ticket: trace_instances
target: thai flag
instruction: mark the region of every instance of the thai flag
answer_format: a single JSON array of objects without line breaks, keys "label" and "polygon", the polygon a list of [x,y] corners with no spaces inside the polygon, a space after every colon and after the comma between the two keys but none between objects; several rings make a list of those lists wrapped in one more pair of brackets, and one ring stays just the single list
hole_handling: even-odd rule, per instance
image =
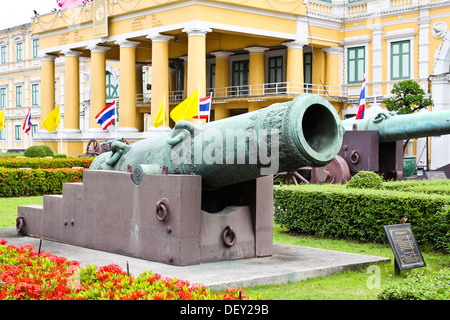
[{"label": "thai flag", "polygon": [[31,128],[31,109],[29,109],[29,110],[23,124],[23,129],[25,133],[29,134],[29,132]]},{"label": "thai flag", "polygon": [[211,95],[199,99],[199,111],[198,118],[201,119],[208,119],[209,121],[211,106]]},{"label": "thai flag", "polygon": [[106,130],[110,125],[115,123],[116,119],[116,109],[115,105],[116,101],[114,99],[114,101],[103,109],[100,113],[96,115],[95,120],[96,118],[96,122],[100,124],[103,130]]},{"label": "thai flag", "polygon": [[356,116],[356,120],[363,119],[364,119],[365,105],[366,87],[366,77],[364,77],[359,100],[359,104],[358,111]]}]

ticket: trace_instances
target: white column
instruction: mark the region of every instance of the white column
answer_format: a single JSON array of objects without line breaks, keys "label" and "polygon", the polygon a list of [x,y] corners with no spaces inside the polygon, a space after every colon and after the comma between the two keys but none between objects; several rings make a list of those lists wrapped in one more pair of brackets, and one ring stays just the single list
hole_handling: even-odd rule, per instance
[{"label": "white column", "polygon": [[382,60],[383,62],[382,55],[382,26],[378,24],[373,27],[372,34],[372,81],[375,83],[373,87],[373,95],[375,96],[382,95],[381,89],[381,85],[376,83],[381,83],[382,79],[382,65],[383,67]]},{"label": "white column", "polygon": [[[445,74],[443,75],[437,75],[431,77],[433,90],[432,94],[432,98],[434,103],[433,111],[449,110],[449,106],[448,101],[450,101],[450,75]],[[441,167],[450,163],[450,136],[448,135],[437,137],[431,137],[431,153],[430,157],[431,163],[430,165],[432,170]]]}]

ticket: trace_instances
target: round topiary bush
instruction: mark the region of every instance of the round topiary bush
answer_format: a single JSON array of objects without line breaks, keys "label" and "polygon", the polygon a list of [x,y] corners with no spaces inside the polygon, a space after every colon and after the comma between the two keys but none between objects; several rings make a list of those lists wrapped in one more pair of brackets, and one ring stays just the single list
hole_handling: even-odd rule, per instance
[{"label": "round topiary bush", "polygon": [[39,157],[45,157],[46,155],[45,151],[40,147],[42,146],[31,146],[25,150],[24,155],[26,157],[32,158]]},{"label": "round topiary bush", "polygon": [[354,188],[365,189],[369,188],[374,189],[382,189],[383,187],[383,181],[381,177],[377,174],[375,172],[369,171],[361,171],[359,172],[353,176],[347,184],[347,188]]},{"label": "round topiary bush", "polygon": [[53,151],[49,146],[45,145],[41,145],[40,148],[44,150],[46,156],[54,157],[52,156],[54,156],[54,152]]}]

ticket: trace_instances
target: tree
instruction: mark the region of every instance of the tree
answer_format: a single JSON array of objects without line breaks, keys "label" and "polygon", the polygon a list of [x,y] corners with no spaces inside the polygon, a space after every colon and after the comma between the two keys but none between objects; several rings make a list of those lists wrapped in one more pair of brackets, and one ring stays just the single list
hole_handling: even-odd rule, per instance
[{"label": "tree", "polygon": [[[421,89],[418,83],[412,80],[405,80],[395,84],[390,92],[396,96],[384,99],[383,102],[388,110],[395,112],[398,114],[410,114],[422,109],[424,109],[434,105],[432,100],[424,98],[425,93],[423,89]],[[404,142],[403,148],[405,152],[405,150],[409,139]]]},{"label": "tree", "polygon": [[433,106],[433,101],[430,99],[425,99],[424,97],[425,93],[423,89],[421,89],[418,83],[412,80],[405,80],[395,84],[390,92],[396,96],[387,98],[382,101],[386,106],[387,110],[395,112],[398,114],[409,114],[419,110]]}]

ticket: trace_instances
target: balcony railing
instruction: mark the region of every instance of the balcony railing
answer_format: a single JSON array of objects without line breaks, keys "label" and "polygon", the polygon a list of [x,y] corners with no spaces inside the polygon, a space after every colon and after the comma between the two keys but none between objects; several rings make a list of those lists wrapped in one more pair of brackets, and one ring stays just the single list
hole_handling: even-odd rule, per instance
[{"label": "balcony railing", "polygon": [[[277,96],[293,96],[305,93],[309,93],[322,96],[337,97],[342,97],[346,92],[340,87],[318,85],[316,84],[301,83],[287,82],[279,82],[277,83],[269,83],[253,85],[245,85],[216,88],[207,88],[206,91],[208,95],[211,93],[213,98],[218,99],[230,100],[237,99],[267,98]],[[180,102],[186,98],[186,92],[182,91],[169,91],[169,102]],[[151,103],[151,93],[136,94],[136,103],[139,105]]]},{"label": "balcony railing", "polygon": [[344,4],[340,1],[309,0],[303,0],[309,12],[307,13],[322,16],[328,16],[335,19],[351,19],[354,17],[362,15],[368,15],[379,14],[383,12],[387,12],[391,9],[396,10],[407,10],[419,6],[425,6],[433,3],[442,2],[444,6],[447,0],[382,0],[378,1],[366,0],[344,0]]}]

